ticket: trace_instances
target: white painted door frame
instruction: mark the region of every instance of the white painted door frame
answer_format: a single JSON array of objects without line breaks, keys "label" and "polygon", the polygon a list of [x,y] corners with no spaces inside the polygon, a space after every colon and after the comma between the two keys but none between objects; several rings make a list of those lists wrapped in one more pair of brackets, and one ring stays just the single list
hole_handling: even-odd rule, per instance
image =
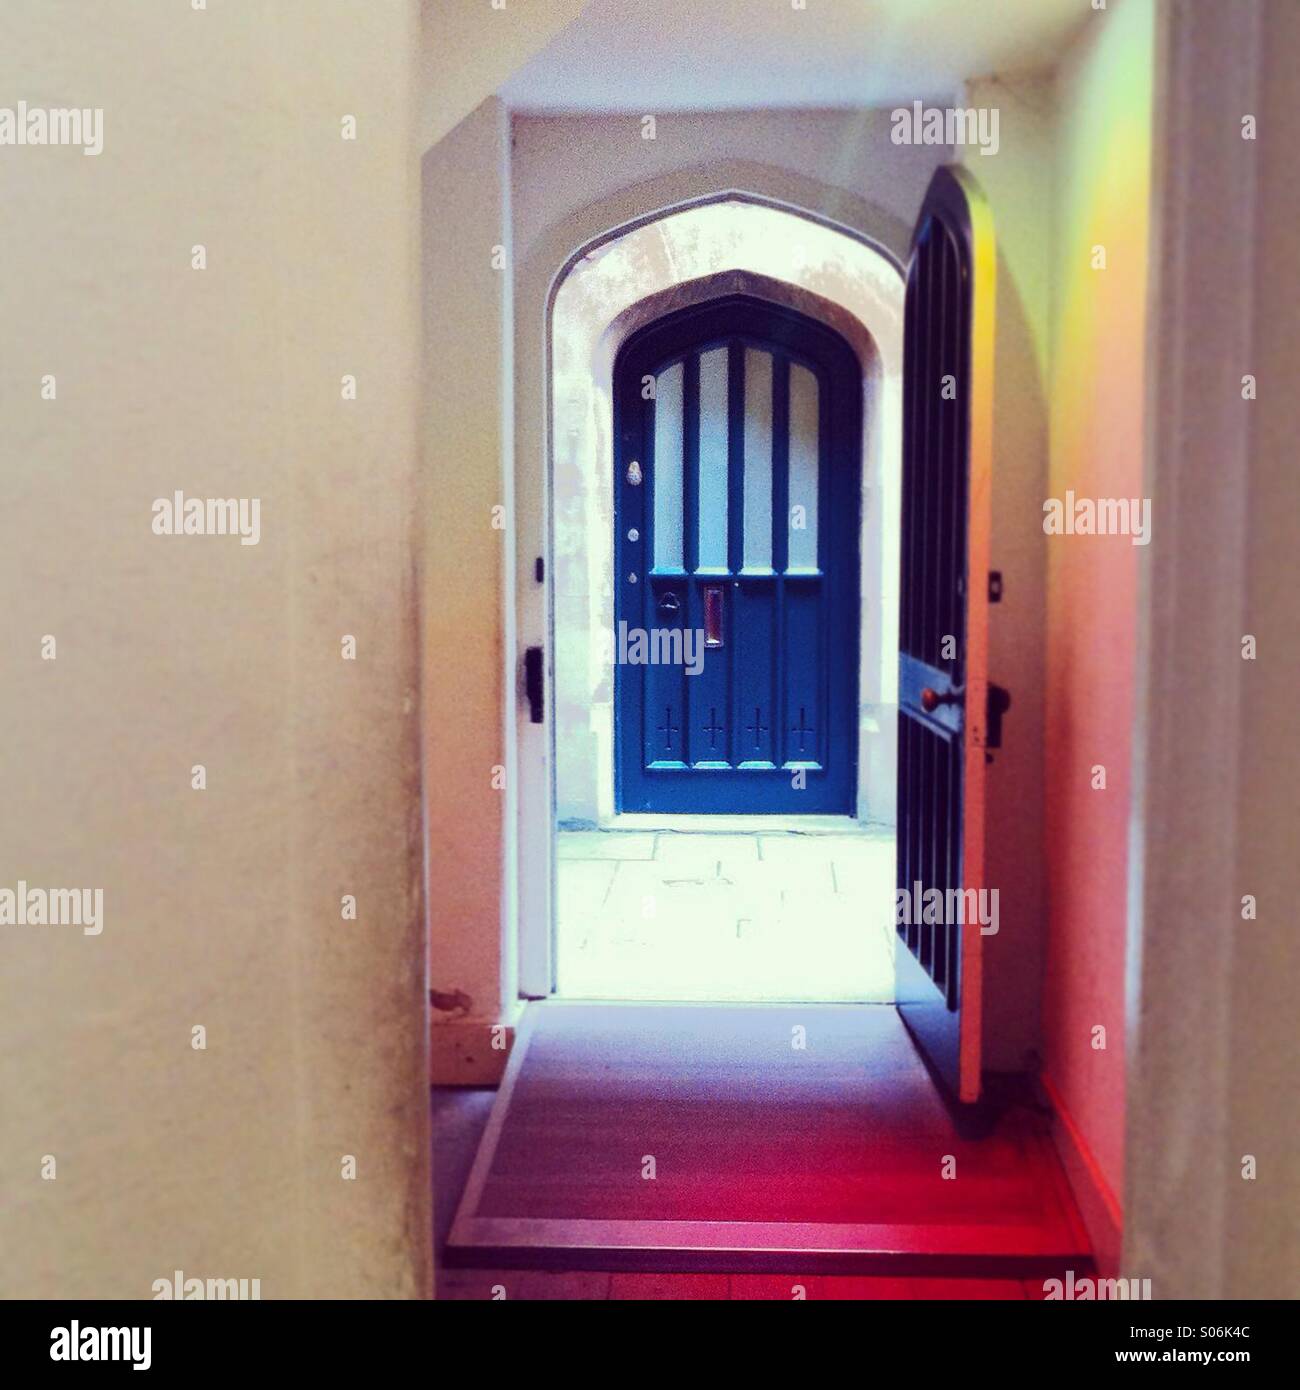
[{"label": "white painted door frame", "polygon": [[[797,218],[808,226],[811,242],[829,232],[850,238],[868,258],[855,270],[852,308],[835,302],[836,311],[861,329],[865,390],[869,391],[869,436],[864,439],[864,507],[875,503],[881,537],[894,536],[889,562],[897,566],[897,473],[901,425],[901,313],[892,312],[892,295],[901,303],[903,273],[897,260],[878,240],[828,218],[757,195],[726,191],[669,208],[661,208],[615,228],[572,254],[556,272],[547,291],[543,324],[542,381],[545,423],[542,448],[516,450],[514,491],[517,534],[513,671],[517,685],[518,815],[513,828],[517,843],[515,901],[519,993],[526,998],[546,998],[554,989],[555,885],[556,729],[553,710],[555,633],[551,474],[556,456],[553,314],[556,298],[570,270],[602,246],[676,214],[691,214],[713,203],[735,202]],[[525,648],[538,643],[544,633],[547,699],[542,724],[531,724],[522,693]],[[896,650],[896,615],[878,619],[883,631],[864,644],[864,650]],[[893,665],[880,679],[882,694],[893,700],[896,679]],[[543,560],[543,581],[536,580],[536,558]],[[796,294],[807,292],[795,285],[782,287]],[[521,401],[522,410],[534,409],[533,402]],[[739,264],[733,274],[751,273]]]}]

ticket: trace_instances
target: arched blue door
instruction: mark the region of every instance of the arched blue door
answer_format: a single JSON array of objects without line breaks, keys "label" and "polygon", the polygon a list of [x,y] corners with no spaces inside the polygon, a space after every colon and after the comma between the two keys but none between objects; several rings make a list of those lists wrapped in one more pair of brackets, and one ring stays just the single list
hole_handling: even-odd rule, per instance
[{"label": "arched blue door", "polygon": [[803,315],[739,295],[668,315],[630,338],[615,363],[615,743],[617,808],[623,812],[853,814],[856,788],[862,377],[856,357],[841,337]]}]

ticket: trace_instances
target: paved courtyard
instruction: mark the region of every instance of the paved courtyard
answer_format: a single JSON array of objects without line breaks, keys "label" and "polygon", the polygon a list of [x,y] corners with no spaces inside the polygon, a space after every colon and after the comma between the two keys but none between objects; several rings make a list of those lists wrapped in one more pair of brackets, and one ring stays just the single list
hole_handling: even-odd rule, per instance
[{"label": "paved courtyard", "polygon": [[559,833],[557,879],[558,991],[561,997],[644,1000],[891,1002],[893,998],[893,933],[894,841],[882,836],[758,831],[750,834],[619,831],[571,831]]}]

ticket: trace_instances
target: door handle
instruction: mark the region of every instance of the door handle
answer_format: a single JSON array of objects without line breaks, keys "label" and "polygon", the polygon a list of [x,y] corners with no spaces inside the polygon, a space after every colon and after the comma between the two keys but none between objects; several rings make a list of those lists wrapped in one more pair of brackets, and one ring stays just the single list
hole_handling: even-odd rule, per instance
[{"label": "door handle", "polygon": [[706,648],[721,648],[724,643],[723,631],[724,627],[723,615],[724,591],[723,585],[706,585],[703,590],[703,598],[705,631],[704,644]]},{"label": "door handle", "polygon": [[928,713],[932,712],[942,704],[964,705],[965,692],[964,688],[950,690],[942,694],[929,687],[924,687],[920,693],[920,703],[923,710]]},{"label": "door handle", "polygon": [[544,723],[544,689],[543,648],[539,646],[529,646],[525,652],[525,691],[530,711],[530,722],[536,724]]}]

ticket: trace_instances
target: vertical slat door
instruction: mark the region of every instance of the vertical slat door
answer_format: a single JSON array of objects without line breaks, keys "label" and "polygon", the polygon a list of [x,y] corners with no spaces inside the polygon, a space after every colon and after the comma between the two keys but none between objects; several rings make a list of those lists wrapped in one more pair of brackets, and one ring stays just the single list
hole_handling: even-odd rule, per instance
[{"label": "vertical slat door", "polygon": [[987,888],[984,871],[984,804],[987,702],[987,620],[991,463],[992,368],[995,255],[991,218],[977,187],[964,168],[943,168],[932,179],[914,234],[905,300],[897,827],[898,949],[895,956],[898,1011],[955,1100],[973,1104],[981,1093],[982,943],[979,894]]},{"label": "vertical slat door", "polygon": [[[615,373],[616,438],[615,549],[617,560],[616,787],[619,810],[691,813],[853,813],[856,787],[857,574],[862,384],[856,358],[838,336],[799,315],[738,296],[670,316],[639,335],[621,352]],[[658,643],[648,664],[638,664],[630,646],[635,629]],[[652,660],[655,652],[696,656],[697,670]]]}]

